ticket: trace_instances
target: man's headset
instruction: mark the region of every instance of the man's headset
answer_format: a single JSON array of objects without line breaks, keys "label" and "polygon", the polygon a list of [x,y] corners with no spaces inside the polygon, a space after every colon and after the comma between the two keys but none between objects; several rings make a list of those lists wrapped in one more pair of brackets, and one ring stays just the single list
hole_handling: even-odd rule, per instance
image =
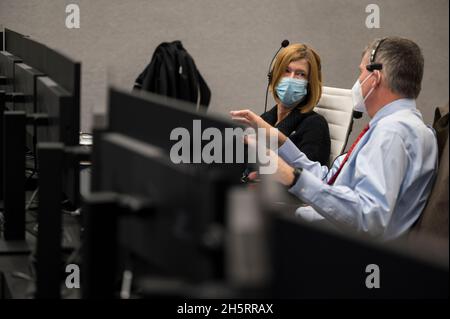
[{"label": "man's headset", "polygon": [[369,64],[366,65],[366,69],[370,72],[372,72],[375,70],[382,70],[383,65],[380,63],[375,62],[376,55],[381,45],[386,39],[387,38],[381,38],[376,44],[370,55]]},{"label": "man's headset", "polygon": [[[369,64],[366,65],[366,69],[370,72],[372,72],[375,70],[382,70],[383,66],[382,63],[375,62],[377,52],[379,49],[381,45],[386,39],[387,38],[381,38],[376,44],[372,50],[370,56],[369,60]],[[358,111],[353,111],[353,118],[358,119],[362,117],[363,113]]]}]

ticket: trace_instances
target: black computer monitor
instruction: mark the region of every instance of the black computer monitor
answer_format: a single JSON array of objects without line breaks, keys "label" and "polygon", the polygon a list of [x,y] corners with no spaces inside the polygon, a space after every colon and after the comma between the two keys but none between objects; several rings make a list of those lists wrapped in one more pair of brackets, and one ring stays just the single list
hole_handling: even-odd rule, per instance
[{"label": "black computer monitor", "polygon": [[40,71],[44,71],[46,62],[46,56],[48,48],[43,44],[19,33],[5,28],[5,50],[14,55],[22,59],[24,63],[25,63]]},{"label": "black computer monitor", "polygon": [[[68,116],[64,120],[65,128],[60,131],[58,137],[55,136],[57,130],[54,124],[50,129],[51,132],[45,133],[45,129],[39,130],[44,137],[37,141],[48,141],[44,138],[53,136],[49,141],[56,141],[65,143],[66,146],[71,146],[78,145],[79,141],[80,121],[80,108],[81,64],[54,50],[34,40],[24,37],[13,31],[6,29],[6,36],[9,41],[9,47],[15,52],[18,57],[11,55],[10,52],[4,52],[4,63],[7,76],[11,79],[11,90],[6,91],[20,92],[27,94],[32,92],[32,76],[35,80],[38,76],[46,75],[50,80],[45,80],[39,85],[52,82],[51,86],[56,85],[65,91],[65,95],[71,95],[71,107],[64,110],[64,116]],[[45,105],[41,105],[38,109],[36,103],[33,108],[32,98],[28,98],[27,102],[18,104],[15,109],[45,113],[47,110]],[[16,66],[14,65],[22,61],[27,64],[20,64]],[[54,112],[53,106],[49,106],[49,110]],[[0,68],[2,65],[2,59],[0,54]]]},{"label": "black computer monitor", "polygon": [[22,41],[22,45],[24,49],[20,56],[25,63],[42,72],[45,73],[47,60],[47,53],[50,49],[43,44],[37,41],[27,37],[24,37]]},{"label": "black computer monitor", "polygon": [[[4,51],[0,51],[0,91],[5,91],[2,94],[1,108],[4,109],[0,111],[1,112],[13,109],[12,108],[12,103],[6,101],[5,93],[9,93],[14,92],[14,80],[15,64],[23,61],[22,60],[8,52]],[[3,182],[4,178],[3,173],[4,156],[3,147],[4,133],[3,112],[0,116],[0,185],[0,200],[3,200]]]},{"label": "black computer monitor", "polygon": [[[81,80],[81,63],[77,62],[55,50],[47,48],[45,55],[45,64],[42,70],[46,75],[52,79],[73,96],[74,104],[73,120],[79,127],[80,117],[80,102]],[[78,145],[78,138],[76,143]]]},{"label": "black computer monitor", "polygon": [[219,216],[219,207],[223,204],[218,194],[215,179],[206,172],[195,167],[175,164],[171,162],[164,150],[129,136],[118,133],[104,133],[94,146],[95,157],[100,179],[98,191],[115,193],[143,199],[152,205],[148,213],[128,218],[134,213],[125,213],[119,220],[119,242],[132,258],[132,267],[136,274],[176,279],[188,282],[196,282],[218,279],[223,276],[223,257],[220,247],[214,247],[214,233],[223,226],[223,216]]},{"label": "black computer monitor", "polygon": [[338,231],[332,227],[325,226],[326,221],[315,223],[308,223],[292,216],[286,216],[274,213],[271,224],[272,236],[270,240],[272,249],[273,283],[272,297],[277,298],[301,299],[348,298],[394,298],[398,299],[413,298],[448,298],[448,245],[446,259],[425,254],[423,245],[401,242],[382,242],[360,236],[350,232]]},{"label": "black computer monitor", "polygon": [[37,142],[59,142],[63,143],[67,146],[73,146],[78,144],[79,130],[79,122],[76,121],[79,111],[76,107],[73,95],[63,88],[51,78],[46,76],[39,76],[36,81],[36,112],[49,115],[49,125],[38,127],[37,132]]},{"label": "black computer monitor", "polygon": [[[36,112],[47,114],[49,118],[48,125],[42,126],[38,126],[36,132],[36,138],[37,142],[60,142],[68,146],[78,145],[79,129],[79,109],[76,104],[74,96],[50,78],[45,76],[37,77],[36,86]],[[75,205],[79,205],[79,166],[75,162],[64,170],[63,188],[70,201]]]},{"label": "black computer monitor", "polygon": [[[0,83],[0,89],[7,93],[16,91],[15,90],[13,81],[14,77],[15,67],[14,68],[15,63],[19,63],[22,62],[22,59],[6,51],[0,51],[0,76],[6,77],[2,86]],[[8,106],[9,105],[7,102],[7,108]]]},{"label": "black computer monitor", "polygon": [[[219,196],[222,196],[222,206],[217,207],[219,216],[223,216],[227,208],[225,197],[230,186],[241,183],[242,174],[247,166],[247,159],[244,155],[238,158],[237,153],[245,149],[242,137],[238,132],[243,132],[243,127],[220,115],[207,114],[193,111],[196,107],[186,102],[146,92],[126,92],[112,87],[109,92],[109,107],[107,131],[120,133],[160,148],[169,156],[173,145],[179,141],[170,139],[171,133],[175,128],[184,128],[189,132],[190,144],[190,163],[184,164],[202,169],[209,174],[214,175],[220,185]],[[201,140],[201,150],[193,150],[194,138],[209,128],[217,129],[221,133],[222,155],[222,162],[205,164],[202,157],[199,163],[194,163],[192,155],[200,153],[209,140]],[[91,186],[92,192],[97,189],[98,180],[95,166],[92,171]],[[193,126],[194,121],[200,121],[201,132],[194,132]],[[225,131],[229,131],[237,129],[238,134],[227,139]],[[225,157],[229,150],[233,151],[232,160],[227,161]]]},{"label": "black computer monitor", "polygon": [[[23,111],[27,114],[36,113],[36,98],[35,100],[36,92],[36,83],[37,77],[45,75],[42,72],[24,63],[15,63],[14,79],[13,83],[16,91],[21,93],[25,96],[22,102],[14,102],[11,110],[18,111]],[[34,140],[35,130],[34,125],[28,125],[26,129],[26,145],[28,149],[34,151]]]},{"label": "black computer monitor", "polygon": [[[225,136],[225,129],[242,129],[243,127],[218,114],[206,114],[202,112],[195,112],[195,106],[186,102],[147,92],[127,92],[112,88],[109,93],[108,110],[108,131],[121,133],[159,147],[169,154],[173,146],[178,140],[170,140],[171,132],[176,128],[185,128],[189,133],[191,140],[190,165],[199,166],[222,175],[227,180],[238,182],[246,166],[247,158],[243,158],[244,163],[238,159],[236,155],[238,148],[244,148],[241,136],[237,135],[228,145]],[[194,132],[193,125],[194,121],[200,121],[202,134],[207,128],[217,128],[222,134],[222,162],[208,164],[202,163],[194,163],[193,156],[199,153],[192,149],[194,143],[193,138],[199,135]],[[228,163],[225,159],[225,153],[233,149],[233,160]],[[210,140],[201,140],[202,149]]]},{"label": "black computer monitor", "polygon": [[24,43],[25,36],[22,34],[9,29],[5,28],[5,51],[7,51],[16,56],[21,57],[23,56],[26,50]]},{"label": "black computer monitor", "polygon": [[[23,44],[24,36],[21,34],[5,28],[4,39],[4,51],[0,51],[0,76],[4,77],[0,84],[0,90],[4,90],[6,93],[17,92],[14,85],[15,69],[15,63],[23,62],[22,54],[26,51]],[[10,109],[11,105],[10,103],[6,103],[7,109]]]},{"label": "black computer monitor", "polygon": [[24,38],[22,34],[13,31],[5,28],[4,37],[4,52],[2,48],[0,55],[0,76],[3,76],[2,83],[0,83],[0,90],[4,90],[6,93],[15,91],[13,80],[14,78],[14,64],[23,61],[22,56],[24,52],[23,40]]},{"label": "black computer monitor", "polygon": [[[51,122],[49,126],[38,129],[37,134],[37,142],[50,142],[55,141],[64,143],[67,146],[75,146],[79,144],[80,121],[80,99],[81,77],[81,64],[64,55],[57,51],[47,47],[45,51],[45,60],[42,71],[46,74],[46,78],[40,77],[37,83],[37,88],[36,113],[49,113]],[[72,164],[67,166],[64,173],[63,185],[64,191],[72,205],[77,206],[80,204],[79,187],[79,165],[74,159]],[[32,42],[26,42],[30,45],[36,47]]]}]

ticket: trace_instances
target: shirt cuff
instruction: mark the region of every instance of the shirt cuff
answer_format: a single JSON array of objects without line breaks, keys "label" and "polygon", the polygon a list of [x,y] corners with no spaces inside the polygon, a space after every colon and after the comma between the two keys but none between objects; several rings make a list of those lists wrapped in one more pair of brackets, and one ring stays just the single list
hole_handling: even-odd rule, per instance
[{"label": "shirt cuff", "polygon": [[299,178],[296,183],[289,190],[290,193],[296,196],[301,199],[304,203],[310,204],[316,200],[320,195],[320,194],[326,186],[323,181],[318,178],[310,172],[306,170],[303,170]]}]

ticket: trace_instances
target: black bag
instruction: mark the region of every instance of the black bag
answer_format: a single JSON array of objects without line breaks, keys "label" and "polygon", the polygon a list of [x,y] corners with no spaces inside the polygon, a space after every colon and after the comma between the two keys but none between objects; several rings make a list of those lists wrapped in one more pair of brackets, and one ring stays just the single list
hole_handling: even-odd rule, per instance
[{"label": "black bag", "polygon": [[174,41],[170,43],[166,42],[160,44],[156,49],[150,62],[136,80],[133,89],[136,90],[143,90],[197,104],[198,103],[206,108],[209,106],[211,94],[208,86],[198,70],[193,59],[190,55],[184,48],[181,41]]}]

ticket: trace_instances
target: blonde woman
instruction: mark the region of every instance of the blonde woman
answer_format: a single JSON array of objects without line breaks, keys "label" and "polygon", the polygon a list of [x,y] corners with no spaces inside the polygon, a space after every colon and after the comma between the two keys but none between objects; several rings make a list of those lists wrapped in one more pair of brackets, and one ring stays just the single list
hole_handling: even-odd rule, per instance
[{"label": "blonde woman", "polygon": [[330,150],[330,138],[328,124],[324,117],[314,112],[314,108],[320,100],[322,89],[321,63],[320,58],[313,48],[304,44],[291,44],[279,52],[273,65],[269,87],[276,104],[272,109],[259,116],[250,110],[231,111],[231,115],[235,120],[248,125],[260,127],[275,127],[286,136],[312,161],[317,161],[324,165],[328,165]]}]

